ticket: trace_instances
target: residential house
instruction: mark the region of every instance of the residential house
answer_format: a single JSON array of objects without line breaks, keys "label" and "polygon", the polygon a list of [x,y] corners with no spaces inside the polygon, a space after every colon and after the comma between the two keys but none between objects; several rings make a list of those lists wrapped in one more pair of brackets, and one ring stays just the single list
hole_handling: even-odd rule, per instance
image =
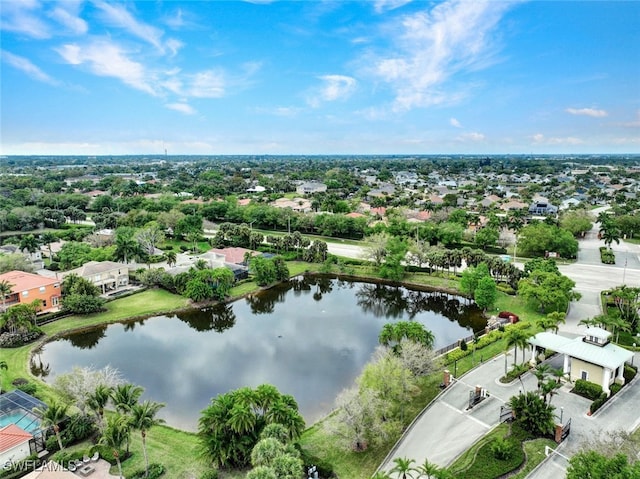
[{"label": "residential house", "polygon": [[20,250],[19,246],[10,244],[0,246],[0,254],[20,254],[24,256],[26,260],[30,263],[35,270],[44,269],[44,263],[42,255],[42,252],[38,249],[32,253],[26,249]]},{"label": "residential house", "polygon": [[319,182],[311,181],[313,182],[305,182],[301,184],[296,187],[296,193],[303,195],[308,195],[318,193],[322,193],[327,191],[327,185],[323,183]]},{"label": "residential house", "polygon": [[500,209],[504,211],[509,211],[522,210],[528,208],[528,206],[526,203],[520,202],[516,200],[512,200],[500,205]]},{"label": "residential house", "polygon": [[289,208],[294,211],[301,212],[311,212],[311,202],[306,199],[297,197],[299,198],[287,199],[289,198],[280,198],[271,203],[272,206],[279,208]]},{"label": "residential house", "polygon": [[623,375],[625,363],[632,360],[634,353],[618,346],[609,341],[611,333],[601,328],[595,327],[588,327],[581,336],[573,338],[547,332],[538,333],[527,341],[532,347],[532,362],[537,362],[538,352],[547,349],[564,355],[563,371],[572,382],[578,379],[585,380],[600,385],[606,394],[610,395],[610,386],[615,382],[623,385],[625,380]]},{"label": "residential house", "polygon": [[538,216],[543,215],[541,216],[555,215],[558,211],[558,207],[553,205],[545,198],[540,198],[534,201],[528,208],[529,214]]},{"label": "residential house", "polygon": [[8,424],[0,429],[0,465],[20,462],[28,457],[31,453],[30,443],[33,439],[33,435],[14,424]]},{"label": "residential house", "polygon": [[91,261],[86,263],[82,266],[73,270],[63,273],[63,278],[71,274],[75,274],[89,281],[99,288],[102,294],[112,294],[127,288],[129,285],[129,272],[128,268],[125,264],[108,261],[96,262],[98,261]]},{"label": "residential house", "polygon": [[4,304],[6,308],[19,304],[29,304],[36,300],[41,300],[41,306],[38,312],[42,313],[58,311],[61,294],[61,289],[60,280],[56,278],[48,278],[37,274],[14,270],[0,275],[0,281],[7,281],[11,286],[12,291],[10,295],[5,298]]}]

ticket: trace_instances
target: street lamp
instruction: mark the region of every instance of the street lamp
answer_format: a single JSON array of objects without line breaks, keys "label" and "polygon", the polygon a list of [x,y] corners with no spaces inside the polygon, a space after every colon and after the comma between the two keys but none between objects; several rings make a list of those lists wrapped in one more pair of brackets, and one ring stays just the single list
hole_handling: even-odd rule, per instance
[{"label": "street lamp", "polygon": [[564,407],[560,407],[560,413],[561,411],[560,419],[560,423],[563,424],[563,417]]}]

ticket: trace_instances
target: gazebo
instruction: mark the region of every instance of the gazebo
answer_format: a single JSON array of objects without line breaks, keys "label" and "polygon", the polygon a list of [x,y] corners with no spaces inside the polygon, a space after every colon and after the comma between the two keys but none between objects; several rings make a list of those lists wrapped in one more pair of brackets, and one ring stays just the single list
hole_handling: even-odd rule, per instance
[{"label": "gazebo", "polygon": [[610,395],[610,386],[615,382],[624,385],[624,365],[633,358],[634,353],[618,346],[609,341],[611,333],[601,328],[591,327],[586,329],[583,335],[573,338],[545,332],[538,333],[527,341],[532,347],[531,362],[536,364],[539,349],[548,349],[564,355],[563,372],[573,381],[580,379],[589,381],[600,385],[606,394]]}]

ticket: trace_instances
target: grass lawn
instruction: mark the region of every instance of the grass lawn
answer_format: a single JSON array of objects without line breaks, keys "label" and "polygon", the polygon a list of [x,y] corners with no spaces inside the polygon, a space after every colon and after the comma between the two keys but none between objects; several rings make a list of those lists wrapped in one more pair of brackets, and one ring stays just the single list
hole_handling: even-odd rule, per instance
[{"label": "grass lawn", "polygon": [[101,324],[105,324],[124,320],[130,318],[156,314],[184,308],[188,306],[189,302],[188,298],[173,294],[161,289],[153,289],[105,303],[107,311],[84,316],[71,316],[42,326],[43,331],[49,336],[66,331]]},{"label": "grass lawn", "polygon": [[[509,426],[505,424],[500,424],[480,439],[456,460],[448,469],[458,478],[463,479],[470,477],[477,479],[493,479],[517,468],[526,460],[527,462],[523,469],[515,477],[524,478],[532,469],[544,459],[544,451],[545,445],[556,447],[556,443],[549,439],[537,439],[529,441],[529,434],[515,424],[512,425],[511,433],[509,437]],[[498,438],[504,438],[512,444],[512,455],[507,459],[501,460],[496,458],[491,449],[492,444]]]}]

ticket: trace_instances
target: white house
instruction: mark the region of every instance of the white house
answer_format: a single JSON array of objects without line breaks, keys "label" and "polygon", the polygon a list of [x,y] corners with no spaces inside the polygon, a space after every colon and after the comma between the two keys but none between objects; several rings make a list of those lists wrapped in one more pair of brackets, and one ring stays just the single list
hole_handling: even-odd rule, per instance
[{"label": "white house", "polygon": [[32,434],[25,431],[15,424],[10,424],[0,429],[0,467],[8,463],[16,463],[28,457],[31,453],[30,442],[33,438]]},{"label": "white house", "polygon": [[305,195],[317,193],[326,192],[327,190],[327,185],[323,183],[319,182],[306,182],[301,184],[296,187],[296,192],[299,194]]},{"label": "white house", "polygon": [[563,372],[573,381],[580,379],[599,384],[608,396],[610,392],[610,386],[615,382],[624,385],[624,364],[633,358],[634,353],[609,342],[611,333],[601,328],[591,327],[586,329],[583,335],[575,338],[571,338],[547,332],[540,332],[527,341],[532,345],[532,356],[531,360],[534,364],[537,359],[537,351],[547,349],[564,355]]}]

